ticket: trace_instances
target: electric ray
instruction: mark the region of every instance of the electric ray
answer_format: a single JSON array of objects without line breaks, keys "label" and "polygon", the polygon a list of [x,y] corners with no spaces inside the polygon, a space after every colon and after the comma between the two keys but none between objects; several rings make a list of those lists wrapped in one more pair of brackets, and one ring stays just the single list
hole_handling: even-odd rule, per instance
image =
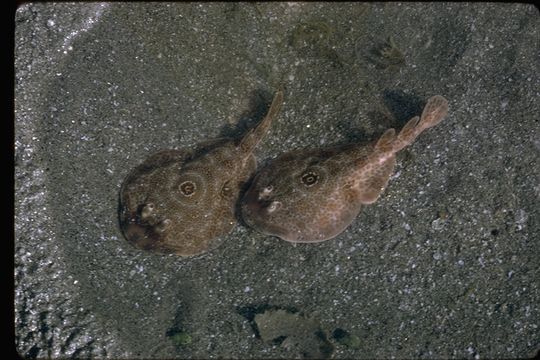
[{"label": "electric ray", "polygon": [[265,234],[276,236],[291,242],[319,242],[333,238],[346,229],[360,212],[362,205],[374,203],[386,187],[395,165],[395,154],[414,141],[421,132],[439,123],[448,113],[448,102],[444,97],[436,95],[429,99],[420,117],[417,116],[409,120],[397,136],[394,129],[387,129],[375,145],[363,146],[356,144],[320,149],[292,151],[281,155],[258,172],[242,200],[241,211],[243,218],[247,224]]},{"label": "electric ray", "polygon": [[165,150],[156,153],[148,158],[128,175],[121,188],[119,215],[121,228],[127,240],[141,249],[188,256],[202,253],[219,245],[221,237],[229,232],[236,223],[235,210],[241,187],[252,175],[256,168],[256,160],[252,152],[269,128],[272,120],[279,111],[283,98],[283,92],[278,90],[264,119],[255,127],[250,130],[239,140],[229,139],[220,139],[200,144],[195,149]]}]

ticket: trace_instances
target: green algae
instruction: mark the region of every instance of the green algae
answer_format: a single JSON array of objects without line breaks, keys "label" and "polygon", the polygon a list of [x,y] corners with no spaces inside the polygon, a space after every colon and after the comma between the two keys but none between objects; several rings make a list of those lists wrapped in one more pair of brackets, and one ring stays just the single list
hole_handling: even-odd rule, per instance
[{"label": "green algae", "polygon": [[184,347],[191,344],[192,342],[192,338],[190,334],[188,332],[179,330],[181,331],[176,331],[169,334],[169,338],[170,338],[176,347]]},{"label": "green algae", "polygon": [[286,350],[306,358],[329,358],[333,352],[334,346],[329,342],[325,333],[321,328],[316,319],[303,316],[298,313],[292,313],[282,309],[274,309],[255,315],[254,320],[257,326],[258,332],[262,340],[268,343],[278,344]]}]

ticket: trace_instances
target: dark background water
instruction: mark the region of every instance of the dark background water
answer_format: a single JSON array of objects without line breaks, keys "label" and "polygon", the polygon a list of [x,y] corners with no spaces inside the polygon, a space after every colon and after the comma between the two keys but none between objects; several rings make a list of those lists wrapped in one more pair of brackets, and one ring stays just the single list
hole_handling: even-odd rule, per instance
[{"label": "dark background water", "polygon": [[[268,309],[281,309],[318,326],[317,331],[329,340],[335,358],[531,357],[539,348],[540,303],[539,244],[540,151],[539,102],[539,13],[533,6],[516,4],[272,3],[25,4],[17,10],[15,40],[15,323],[17,351],[28,357],[204,357],[267,358],[299,356],[303,345],[294,346],[284,338],[299,330],[279,317],[275,322],[281,337],[272,342],[262,336],[254,317]],[[279,85],[285,88],[285,105],[256,154],[261,163],[289,149],[374,140],[388,127],[399,127],[420,111],[427,98],[438,93],[450,100],[450,114],[444,122],[424,134],[398,157],[396,172],[380,201],[366,208],[343,234],[325,243],[294,245],[238,225],[219,248],[195,259],[156,255],[135,250],[124,240],[117,224],[118,189],[127,173],[153,151],[163,148],[183,148],[223,134],[235,135],[259,118],[260,109]]]}]

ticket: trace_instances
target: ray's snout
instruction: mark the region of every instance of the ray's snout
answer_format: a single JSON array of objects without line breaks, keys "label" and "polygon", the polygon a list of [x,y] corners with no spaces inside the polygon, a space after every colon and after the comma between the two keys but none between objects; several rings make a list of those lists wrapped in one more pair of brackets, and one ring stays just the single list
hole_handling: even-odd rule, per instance
[{"label": "ray's snout", "polygon": [[277,236],[283,238],[289,238],[290,234],[282,217],[285,208],[281,201],[275,199],[272,195],[272,186],[260,187],[252,186],[246,193],[242,200],[241,215],[246,225],[256,229],[267,235]]},{"label": "ray's snout", "polygon": [[158,249],[160,244],[160,236],[154,227],[141,223],[135,219],[135,217],[123,219],[121,223],[122,229],[127,240],[131,242],[135,246],[140,249],[147,250]]},{"label": "ray's snout", "polygon": [[243,219],[248,225],[252,226],[257,223],[257,218],[260,218],[259,214],[262,212],[267,205],[267,200],[260,199],[259,193],[252,186],[246,193],[243,199],[241,209],[241,215]]},{"label": "ray's snout", "polygon": [[263,187],[252,186],[246,193],[242,202],[242,217],[248,225],[261,225],[270,216],[276,213],[277,210],[281,208],[281,202],[274,199],[272,195],[273,189],[272,185],[270,185]]}]

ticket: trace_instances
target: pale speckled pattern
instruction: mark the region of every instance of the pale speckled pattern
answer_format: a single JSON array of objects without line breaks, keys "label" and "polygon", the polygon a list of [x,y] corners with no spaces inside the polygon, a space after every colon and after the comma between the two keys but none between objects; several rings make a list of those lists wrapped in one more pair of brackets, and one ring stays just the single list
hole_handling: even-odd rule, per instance
[{"label": "pale speckled pattern", "polygon": [[394,169],[396,153],[413,142],[421,132],[439,123],[448,114],[448,102],[444,97],[437,95],[428,100],[421,117],[413,117],[396,136],[394,129],[387,130],[375,146],[353,145],[328,149],[293,151],[279,156],[259,172],[242,200],[242,215],[247,224],[265,234],[277,236],[291,242],[319,242],[333,238],[343,231],[354,219],[363,205],[375,202],[384,190]]}]

